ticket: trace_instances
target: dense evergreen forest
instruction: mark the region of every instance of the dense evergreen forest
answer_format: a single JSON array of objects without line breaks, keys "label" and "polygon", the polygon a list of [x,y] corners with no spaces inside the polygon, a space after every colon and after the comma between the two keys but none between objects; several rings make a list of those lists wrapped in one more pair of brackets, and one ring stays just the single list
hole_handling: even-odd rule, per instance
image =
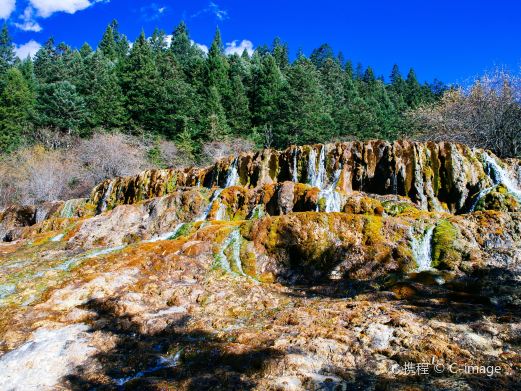
[{"label": "dense evergreen forest", "polygon": [[290,62],[288,45],[276,38],[271,47],[261,46],[250,57],[246,51],[241,55],[225,55],[219,30],[207,54],[191,41],[186,25],[182,22],[169,37],[157,29],[149,39],[143,32],[133,44],[118,30],[116,20],[108,26],[96,50],[85,44],[78,50],[50,38],[32,59],[17,60],[7,26],[3,27],[0,37],[0,151],[12,151],[23,145],[36,143],[42,129],[55,135],[58,141],[63,134],[87,137],[100,130],[156,137],[174,141],[181,150],[194,151],[204,142],[239,137],[248,138],[260,146],[283,147],[287,145],[320,142],[336,139],[396,138],[407,134],[407,125],[403,112],[439,100],[446,87],[440,82],[420,84],[412,68],[404,78],[395,64],[387,82],[369,67],[355,66],[326,44],[314,50],[308,58],[301,52]]}]

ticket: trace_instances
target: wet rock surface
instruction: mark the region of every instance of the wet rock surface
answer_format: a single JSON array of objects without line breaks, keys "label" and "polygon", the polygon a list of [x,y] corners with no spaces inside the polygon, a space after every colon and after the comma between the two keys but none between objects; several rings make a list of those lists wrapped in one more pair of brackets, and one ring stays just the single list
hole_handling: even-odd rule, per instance
[{"label": "wet rock surface", "polygon": [[[274,390],[415,390],[511,390],[521,387],[521,214],[511,205],[518,200],[517,183],[507,173],[518,162],[501,162],[485,152],[451,144],[386,143],[374,142],[291,148],[284,152],[267,151],[226,159],[207,169],[148,171],[137,177],[108,180],[94,189],[90,200],[75,200],[46,207],[46,218],[17,219],[23,209],[2,212],[3,229],[12,233],[10,242],[0,243],[0,389],[26,389]],[[489,198],[495,192],[505,197]]]}]

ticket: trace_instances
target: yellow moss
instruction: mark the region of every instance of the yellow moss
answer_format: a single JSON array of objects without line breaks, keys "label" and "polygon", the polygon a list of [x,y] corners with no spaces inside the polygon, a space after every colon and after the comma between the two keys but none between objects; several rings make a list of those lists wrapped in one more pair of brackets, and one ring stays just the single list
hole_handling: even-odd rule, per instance
[{"label": "yellow moss", "polygon": [[438,268],[444,268],[453,269],[460,264],[462,257],[460,252],[456,250],[454,246],[458,236],[458,229],[451,223],[447,220],[440,220],[434,229],[432,242],[433,244],[433,253],[432,266]]},{"label": "yellow moss", "polygon": [[367,245],[381,243],[383,239],[382,235],[382,231],[383,223],[382,217],[378,216],[368,216],[365,218],[364,229],[364,243]]}]

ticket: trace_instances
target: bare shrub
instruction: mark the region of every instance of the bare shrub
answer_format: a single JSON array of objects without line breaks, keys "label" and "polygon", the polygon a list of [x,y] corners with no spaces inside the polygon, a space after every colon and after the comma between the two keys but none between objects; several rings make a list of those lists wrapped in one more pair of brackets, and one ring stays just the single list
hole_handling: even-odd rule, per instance
[{"label": "bare shrub", "polygon": [[255,146],[253,142],[249,140],[241,138],[236,138],[223,141],[217,141],[209,142],[204,144],[202,150],[202,159],[204,163],[212,163],[224,157],[231,155],[237,155],[243,152],[254,150]]},{"label": "bare shrub", "polygon": [[93,186],[98,183],[108,178],[131,175],[135,174],[142,170],[146,165],[145,151],[143,146],[133,138],[117,133],[111,134],[101,133],[97,133],[90,139],[81,140],[75,150],[80,163],[85,171],[86,178]]},{"label": "bare shrub", "polygon": [[471,146],[489,149],[503,157],[518,157],[521,153],[521,77],[513,75],[503,70],[497,70],[493,73],[487,74],[478,79],[467,89],[460,88],[447,91],[437,105],[422,107],[407,114],[414,128],[419,130],[419,138],[423,140],[462,142]]},{"label": "bare shrub", "polygon": [[180,150],[174,142],[162,140],[159,144],[159,149],[162,161],[165,166],[170,167],[185,167],[194,165],[194,161],[192,157]]},{"label": "bare shrub", "polygon": [[0,184],[0,204],[4,207],[16,203],[32,205],[55,200],[78,196],[82,193],[81,186],[81,168],[74,159],[62,150],[48,150],[39,145],[34,147],[22,150],[4,159],[1,166],[2,180]]}]

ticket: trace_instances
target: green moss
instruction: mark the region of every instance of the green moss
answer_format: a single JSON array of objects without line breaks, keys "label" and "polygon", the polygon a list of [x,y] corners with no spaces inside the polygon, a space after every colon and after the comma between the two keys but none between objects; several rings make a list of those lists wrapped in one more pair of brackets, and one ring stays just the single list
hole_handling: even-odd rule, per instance
[{"label": "green moss", "polygon": [[181,226],[181,227],[174,235],[169,238],[170,240],[174,240],[184,236],[188,236],[191,233],[193,224],[191,223],[186,223]]},{"label": "green moss", "polygon": [[386,201],[381,204],[382,205],[386,213],[391,216],[396,216],[405,213],[417,210],[417,208],[406,202]]},{"label": "green moss", "polygon": [[453,269],[460,264],[462,257],[461,253],[455,249],[455,241],[457,240],[459,233],[458,229],[451,223],[447,220],[440,220],[434,229],[432,243],[433,243],[432,256],[432,266],[436,268],[449,269]]}]

